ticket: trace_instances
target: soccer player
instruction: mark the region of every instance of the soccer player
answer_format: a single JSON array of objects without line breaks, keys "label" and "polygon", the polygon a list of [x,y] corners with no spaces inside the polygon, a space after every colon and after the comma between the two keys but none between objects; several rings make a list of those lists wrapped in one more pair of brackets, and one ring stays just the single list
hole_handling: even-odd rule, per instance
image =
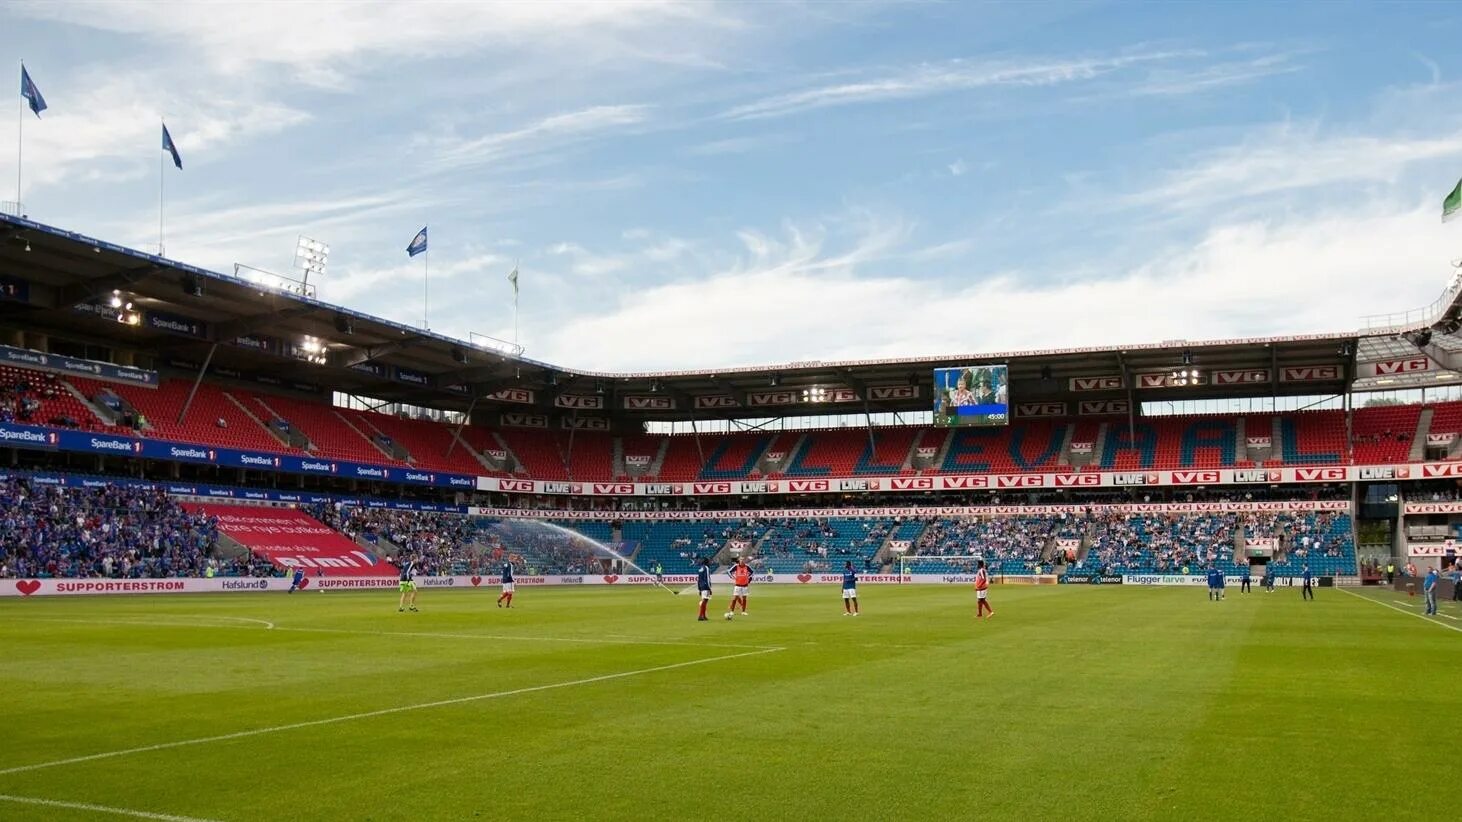
[{"label": "soccer player", "polygon": [[989,577],[985,562],[982,558],[978,563],[974,584],[977,598],[977,619],[986,615],[987,610],[989,618],[994,616],[993,608],[989,605],[987,597],[988,595]]},{"label": "soccer player", "polygon": [[1425,615],[1437,615],[1437,588],[1440,576],[1437,568],[1433,567],[1428,569],[1423,582],[1423,587],[1425,602]]},{"label": "soccer player", "polygon": [[409,604],[410,611],[417,612],[416,601],[416,586],[414,581],[415,565],[414,560],[408,559],[400,563],[400,576],[399,580],[400,598],[398,606],[398,612],[403,612]]},{"label": "soccer player", "polygon": [[1312,584],[1312,574],[1307,564],[1302,567],[1302,599],[1313,600],[1314,596]]},{"label": "soccer player", "polygon": [[501,585],[501,592],[497,602],[497,607],[504,607],[511,608],[515,589],[513,569],[510,559],[505,558],[502,568],[500,581]]},{"label": "soccer player", "polygon": [[733,583],[733,596],[730,613],[734,615],[739,602],[742,616],[747,615],[747,598],[748,590],[752,580],[752,571],[745,561],[745,557],[738,557],[736,565],[732,567],[730,573]]},{"label": "soccer player", "polygon": [[1246,564],[1242,567],[1241,584],[1241,593],[1246,594],[1251,592],[1251,573],[1250,566]]},{"label": "soccer player", "polygon": [[1216,567],[1210,566],[1207,572],[1207,576],[1208,598],[1212,601],[1218,601],[1220,598],[1219,583],[1219,573]]},{"label": "soccer player", "polygon": [[291,584],[288,593],[292,593],[301,587],[305,577],[305,573],[302,568],[296,567],[293,573]]},{"label": "soccer player", "polygon": [[697,569],[697,588],[699,595],[699,608],[698,621],[708,621],[706,613],[708,604],[712,596],[712,591],[710,577],[710,563],[708,558],[702,558]]},{"label": "soccer player", "polygon": [[842,577],[842,597],[846,615],[856,616],[860,613],[857,598],[857,575],[851,561],[846,561]]},{"label": "soccer player", "polygon": [[1274,592],[1275,586],[1275,575],[1272,568],[1266,565],[1262,583],[1267,591],[1271,593]]}]

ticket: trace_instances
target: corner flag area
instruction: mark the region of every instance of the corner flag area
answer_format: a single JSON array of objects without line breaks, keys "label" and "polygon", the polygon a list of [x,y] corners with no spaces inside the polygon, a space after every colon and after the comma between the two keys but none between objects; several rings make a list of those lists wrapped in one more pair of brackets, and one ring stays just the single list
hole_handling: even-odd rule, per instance
[{"label": "corner flag area", "polygon": [[1311,603],[1294,587],[1206,601],[1197,588],[993,587],[998,618],[976,621],[974,594],[963,586],[880,586],[863,593],[863,619],[844,620],[832,588],[760,586],[747,619],[696,623],[687,602],[650,589],[535,588],[513,612],[494,609],[488,591],[425,591],[420,615],[397,615],[390,593],[334,592],[318,597],[204,595],[0,600],[0,721],[8,741],[0,755],[0,817],[7,819],[234,819],[709,818],[785,819],[842,808],[861,818],[1434,818],[1442,797],[1391,788],[1378,777],[1379,760],[1445,768],[1456,724],[1445,720],[1454,700],[1462,611],[1445,602],[1439,619],[1423,617],[1418,600],[1379,590],[1322,589]]}]

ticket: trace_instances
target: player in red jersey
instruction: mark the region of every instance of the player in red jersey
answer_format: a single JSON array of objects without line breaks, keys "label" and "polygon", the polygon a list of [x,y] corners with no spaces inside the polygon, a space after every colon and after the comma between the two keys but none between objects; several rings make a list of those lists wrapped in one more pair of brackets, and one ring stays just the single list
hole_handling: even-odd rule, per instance
[{"label": "player in red jersey", "polygon": [[979,560],[974,585],[977,597],[977,618],[982,618],[988,610],[988,616],[993,617],[994,612],[987,599],[989,583],[989,577],[984,560]]},{"label": "player in red jersey", "polygon": [[747,615],[747,594],[752,578],[752,571],[745,561],[744,557],[739,557],[736,565],[732,567],[730,573],[733,583],[733,595],[730,613],[735,614],[738,602],[743,616]]}]

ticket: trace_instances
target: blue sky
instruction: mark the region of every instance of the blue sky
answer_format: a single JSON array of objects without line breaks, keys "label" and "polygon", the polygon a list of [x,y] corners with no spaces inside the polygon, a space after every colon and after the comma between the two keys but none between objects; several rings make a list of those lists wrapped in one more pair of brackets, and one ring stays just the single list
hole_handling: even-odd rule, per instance
[{"label": "blue sky", "polygon": [[[158,116],[166,115],[186,170],[168,170],[168,256],[229,272],[235,262],[288,271],[301,232],[332,246],[320,297],[405,322],[421,322],[421,266],[403,250],[422,223],[432,230],[432,328],[457,335],[513,336],[509,269],[521,267],[521,340],[532,357],[578,367],[637,370],[1311,332],[1356,328],[1359,315],[1419,306],[1436,297],[1462,253],[1462,226],[1439,224],[1440,200],[1462,173],[1462,9],[1448,4],[772,3],[575,2],[539,3],[224,4],[12,2],[0,7],[0,62],[25,60],[52,109],[25,122],[25,204],[32,218],[141,246],[157,242]],[[14,129],[0,129],[0,200],[13,197]]]}]

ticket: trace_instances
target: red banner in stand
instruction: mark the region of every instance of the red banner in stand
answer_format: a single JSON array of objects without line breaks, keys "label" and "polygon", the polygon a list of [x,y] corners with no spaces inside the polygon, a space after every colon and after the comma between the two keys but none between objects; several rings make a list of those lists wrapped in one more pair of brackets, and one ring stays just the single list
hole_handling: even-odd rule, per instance
[{"label": "red banner in stand", "polygon": [[219,531],[248,548],[253,554],[267,559],[277,566],[288,569],[303,568],[310,578],[322,572],[328,576],[393,576],[398,570],[382,557],[359,545],[303,512],[294,509],[204,504],[187,504],[184,508],[218,518]]}]

